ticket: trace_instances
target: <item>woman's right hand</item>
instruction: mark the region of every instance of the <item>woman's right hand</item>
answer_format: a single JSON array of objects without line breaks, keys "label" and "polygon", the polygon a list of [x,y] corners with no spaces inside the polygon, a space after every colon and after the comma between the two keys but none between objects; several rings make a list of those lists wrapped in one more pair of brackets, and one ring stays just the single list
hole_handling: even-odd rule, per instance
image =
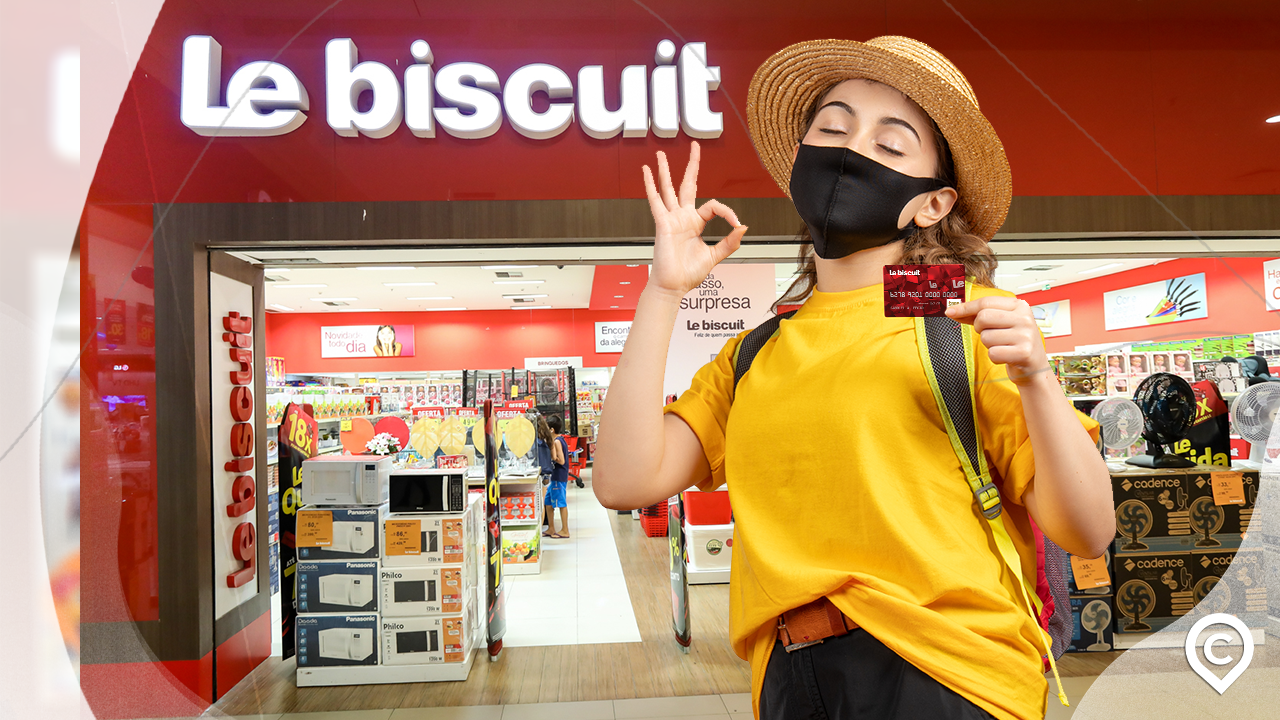
[{"label": "woman's right hand", "polygon": [[[699,208],[695,206],[700,155],[700,147],[696,141],[691,144],[690,158],[677,195],[674,188],[665,153],[658,151],[657,156],[659,177],[656,185],[650,166],[644,166],[643,173],[647,195],[656,226],[654,259],[648,287],[682,297],[701,283],[715,266],[738,248],[748,227],[740,224],[732,209],[715,200],[710,200]],[[707,245],[700,236],[707,223],[718,214],[733,226],[731,233],[714,245]]]}]

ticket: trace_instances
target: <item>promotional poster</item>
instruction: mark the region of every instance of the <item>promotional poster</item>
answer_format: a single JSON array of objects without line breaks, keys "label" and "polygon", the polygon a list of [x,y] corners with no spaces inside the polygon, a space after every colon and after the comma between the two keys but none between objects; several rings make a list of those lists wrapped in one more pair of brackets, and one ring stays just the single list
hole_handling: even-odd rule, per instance
[{"label": "promotional poster", "polygon": [[300,504],[301,470],[303,461],[316,455],[318,425],[311,413],[311,406],[290,403],[285,409],[279,429],[280,434],[278,467],[281,490],[279,529],[279,585],[282,589],[282,617],[279,629],[282,646],[282,658],[287,659],[295,654],[295,639],[294,624],[297,614],[294,578],[297,555],[296,538],[297,514]]}]

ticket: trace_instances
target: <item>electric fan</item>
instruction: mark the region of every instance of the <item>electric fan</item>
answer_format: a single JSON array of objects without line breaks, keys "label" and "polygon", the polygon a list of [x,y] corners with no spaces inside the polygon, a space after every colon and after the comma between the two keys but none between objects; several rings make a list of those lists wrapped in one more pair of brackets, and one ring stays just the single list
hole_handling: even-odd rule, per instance
[{"label": "electric fan", "polygon": [[1134,399],[1145,419],[1142,437],[1147,440],[1151,454],[1130,458],[1125,462],[1136,466],[1150,468],[1178,468],[1193,467],[1195,463],[1181,456],[1165,453],[1163,446],[1182,439],[1192,426],[1196,411],[1196,399],[1190,384],[1181,377],[1168,373],[1156,373],[1143,380],[1135,392]]},{"label": "electric fan", "polygon": [[1087,651],[1108,651],[1112,649],[1111,645],[1103,641],[1103,634],[1110,626],[1112,618],[1112,613],[1107,603],[1101,600],[1094,600],[1085,605],[1080,616],[1082,629],[1096,633],[1097,641],[1087,647]]},{"label": "electric fan", "polygon": [[[1214,576],[1203,578],[1196,583],[1193,592],[1193,598],[1198,608],[1208,613],[1226,612],[1230,604],[1231,594],[1229,585],[1220,583],[1219,578]],[[1221,588],[1214,603],[1201,607],[1201,603],[1221,584]]]},{"label": "electric fan", "polygon": [[1254,462],[1264,462],[1267,456],[1267,445],[1273,427],[1280,412],[1280,383],[1264,383],[1250,386],[1236,398],[1230,408],[1230,420],[1233,430],[1251,445],[1249,461]]},{"label": "electric fan", "polygon": [[1155,598],[1153,590],[1145,581],[1138,579],[1132,579],[1123,584],[1120,588],[1116,598],[1118,607],[1129,621],[1126,627],[1127,631],[1135,632],[1150,631],[1152,627],[1141,621],[1145,616],[1149,615],[1154,605]]},{"label": "electric fan", "polygon": [[1149,546],[1139,540],[1148,534],[1152,528],[1154,519],[1150,510],[1146,504],[1136,499],[1129,499],[1121,503],[1116,510],[1116,517],[1117,527],[1122,534],[1129,538],[1129,542],[1122,546],[1121,550],[1126,551],[1148,550]]},{"label": "electric fan", "polygon": [[1217,547],[1222,544],[1211,536],[1221,528],[1225,519],[1225,514],[1222,508],[1218,506],[1210,496],[1200,496],[1193,501],[1189,509],[1189,517],[1192,528],[1203,535],[1195,541],[1195,547]]},{"label": "electric fan", "polygon": [[1104,400],[1094,407],[1090,416],[1100,424],[1102,441],[1105,448],[1113,450],[1125,450],[1131,447],[1141,438],[1144,426],[1144,418],[1141,410],[1135,402],[1125,397],[1112,397]]}]

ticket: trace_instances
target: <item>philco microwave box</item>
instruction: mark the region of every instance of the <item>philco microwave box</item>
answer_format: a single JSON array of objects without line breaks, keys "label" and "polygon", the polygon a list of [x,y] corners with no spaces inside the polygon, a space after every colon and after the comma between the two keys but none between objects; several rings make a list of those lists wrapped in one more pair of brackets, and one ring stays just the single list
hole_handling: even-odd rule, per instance
[{"label": "philco microwave box", "polygon": [[378,635],[378,616],[374,614],[354,615],[312,615],[298,616],[295,620],[297,664],[299,668],[308,667],[366,665],[377,665],[379,658]]},{"label": "philco microwave box", "polygon": [[458,514],[397,514],[387,516],[383,523],[383,540],[382,563],[384,567],[419,567],[437,564],[460,564],[464,562],[467,532],[471,514],[469,510]]},{"label": "philco microwave box", "polygon": [[[1260,485],[1260,474],[1258,470],[1238,467],[1201,466],[1187,470],[1188,490],[1191,499],[1189,503],[1189,520],[1192,533],[1203,535],[1207,541],[1211,536],[1225,535],[1238,537],[1246,533],[1253,516]],[[1212,487],[1212,473],[1230,472],[1241,474],[1244,504],[1216,504]]]},{"label": "philco microwave box", "polygon": [[333,562],[302,561],[295,566],[297,612],[301,614],[332,613],[378,612],[378,563],[374,561],[355,561]]},{"label": "philco microwave box", "polygon": [[1158,470],[1133,467],[1111,472],[1116,522],[1116,536],[1125,540],[1120,549],[1125,552],[1142,552],[1149,549],[1143,538],[1186,536],[1191,534],[1188,513],[1190,498],[1186,485],[1186,476],[1183,470]]},{"label": "philco microwave box", "polygon": [[1197,603],[1196,614],[1225,612],[1239,617],[1251,627],[1265,626],[1268,604],[1267,575],[1264,553],[1260,548],[1240,551],[1226,550],[1194,552],[1192,556],[1192,567],[1196,577],[1192,595]]},{"label": "philco microwave box", "polygon": [[1073,637],[1065,652],[1102,652],[1114,650],[1114,604],[1112,596],[1087,595],[1069,597],[1073,621]]},{"label": "philco microwave box", "polygon": [[460,613],[465,605],[467,588],[474,587],[474,582],[468,583],[467,576],[473,574],[466,570],[466,566],[435,566],[425,567],[399,568],[384,568],[380,571],[382,603],[382,616],[387,617],[401,617]]},{"label": "philco microwave box", "polygon": [[473,601],[464,604],[464,611],[456,614],[414,617],[383,617],[381,624],[384,665],[406,665],[460,663],[467,659],[469,627],[474,613]]},{"label": "philco microwave box", "polygon": [[381,518],[386,514],[386,504],[376,507],[324,507],[306,506],[298,510],[295,534],[298,560],[329,560],[378,559],[380,554],[379,530]]},{"label": "philco microwave box", "polygon": [[1197,575],[1193,565],[1194,557],[1191,553],[1132,553],[1116,555],[1114,559],[1116,632],[1147,632],[1167,626],[1177,618],[1187,614],[1195,604],[1194,591]]}]

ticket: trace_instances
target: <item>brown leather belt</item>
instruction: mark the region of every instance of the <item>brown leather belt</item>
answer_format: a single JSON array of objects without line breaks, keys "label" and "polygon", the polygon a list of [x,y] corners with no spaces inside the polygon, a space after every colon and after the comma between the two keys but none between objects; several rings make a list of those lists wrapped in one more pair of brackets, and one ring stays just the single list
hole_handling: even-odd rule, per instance
[{"label": "brown leather belt", "polygon": [[801,648],[822,643],[825,639],[842,636],[859,627],[856,623],[847,617],[826,598],[826,596],[784,613],[778,620],[778,637],[787,652],[792,652]]}]

